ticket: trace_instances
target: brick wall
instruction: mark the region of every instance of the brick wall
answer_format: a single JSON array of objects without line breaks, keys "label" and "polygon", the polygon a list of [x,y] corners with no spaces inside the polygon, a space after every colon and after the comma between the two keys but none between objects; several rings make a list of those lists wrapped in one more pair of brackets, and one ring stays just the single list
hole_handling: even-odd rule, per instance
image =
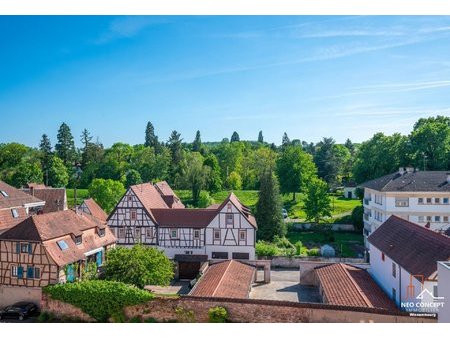
[{"label": "brick wall", "polygon": [[175,310],[181,308],[188,311],[192,311],[196,322],[208,322],[208,309],[215,306],[224,306],[228,311],[230,320],[234,322],[241,322],[264,323],[270,322],[277,323],[288,323],[309,322],[320,323],[333,322],[356,323],[362,322],[401,323],[436,322],[436,320],[422,317],[410,317],[406,314],[400,313],[393,314],[383,310],[367,309],[352,309],[345,307],[322,304],[307,304],[273,301],[247,299],[243,300],[211,298],[199,298],[187,296],[179,298],[158,298],[145,304],[125,308],[125,315],[129,318],[140,317],[144,320],[151,317],[160,321],[181,320]]},{"label": "brick wall", "polygon": [[[55,317],[60,318],[64,316],[74,318],[78,318],[86,322],[94,322],[95,320],[85,313],[80,309],[70,304],[57,300],[52,299],[47,294],[42,294],[42,297],[40,306],[42,312],[47,312],[54,313]],[[98,305],[101,306],[101,304]]]},{"label": "brick wall", "polygon": [[16,286],[0,285],[0,308],[2,308],[17,302],[22,301],[32,302],[39,306],[39,304],[42,296],[42,292],[40,287],[22,287]]}]

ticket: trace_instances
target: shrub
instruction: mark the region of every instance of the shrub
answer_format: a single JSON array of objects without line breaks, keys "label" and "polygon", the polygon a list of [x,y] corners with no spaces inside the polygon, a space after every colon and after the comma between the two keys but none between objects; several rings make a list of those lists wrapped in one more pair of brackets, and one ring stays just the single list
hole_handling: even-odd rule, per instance
[{"label": "shrub", "polygon": [[308,256],[320,256],[320,249],[318,248],[311,248],[313,249],[309,249],[308,252]]},{"label": "shrub", "polygon": [[177,307],[175,310],[175,311],[177,318],[178,321],[184,323],[191,323],[195,322],[195,316],[193,311],[191,310],[186,309],[182,307]]},{"label": "shrub", "polygon": [[224,323],[228,321],[228,312],[225,308],[220,306],[215,306],[217,307],[210,308],[208,312],[208,316],[210,324],[211,323]]},{"label": "shrub", "polygon": [[129,323],[141,323],[142,321],[142,319],[138,316],[134,316],[136,317],[132,317],[129,321]]},{"label": "shrub", "polygon": [[303,245],[301,241],[297,241],[294,245],[296,250],[296,255],[301,255],[302,253],[302,251]]},{"label": "shrub", "polygon": [[364,207],[362,206],[358,206],[353,209],[351,216],[352,223],[357,231],[362,231],[364,225],[363,223],[363,219]]},{"label": "shrub", "polygon": [[113,320],[117,319],[121,320],[119,313],[122,313],[123,307],[143,303],[152,299],[153,295],[147,291],[141,290],[133,286],[118,282],[98,280],[90,280],[74,283],[58,284],[45,287],[43,291],[48,294],[54,299],[62,301],[73,305],[79,308],[92,317],[101,322],[106,322],[112,316],[114,316]]},{"label": "shrub", "polygon": [[198,208],[205,208],[215,203],[214,199],[213,199],[207,191],[201,191],[200,194],[198,204]]},{"label": "shrub", "polygon": [[255,249],[257,256],[262,257],[267,257],[276,256],[279,252],[279,250],[276,245],[263,241],[257,241]]},{"label": "shrub", "polygon": [[145,318],[144,323],[158,323],[157,319],[153,318],[154,317],[150,317],[146,319]]},{"label": "shrub", "polygon": [[146,285],[169,285],[174,275],[173,264],[162,251],[155,248],[145,247],[141,244],[137,244],[131,248],[121,247],[117,247],[107,251],[106,255],[105,274],[105,279],[135,285],[142,288]]}]

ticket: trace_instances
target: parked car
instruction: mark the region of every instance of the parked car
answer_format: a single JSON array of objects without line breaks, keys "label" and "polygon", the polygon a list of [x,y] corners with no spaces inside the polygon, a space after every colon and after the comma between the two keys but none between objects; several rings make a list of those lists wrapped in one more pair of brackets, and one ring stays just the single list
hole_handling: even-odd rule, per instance
[{"label": "parked car", "polygon": [[0,311],[0,319],[17,319],[22,320],[37,312],[37,307],[34,303],[28,302],[19,302],[12,305],[8,306]]},{"label": "parked car", "polygon": [[283,218],[287,218],[288,216],[287,210],[283,208],[282,210],[282,214]]}]

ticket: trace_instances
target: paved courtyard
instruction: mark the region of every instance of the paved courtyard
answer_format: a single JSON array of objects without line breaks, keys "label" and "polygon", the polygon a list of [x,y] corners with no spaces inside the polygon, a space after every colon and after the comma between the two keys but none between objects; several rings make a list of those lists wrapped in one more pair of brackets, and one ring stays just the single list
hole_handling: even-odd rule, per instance
[{"label": "paved courtyard", "polygon": [[[322,301],[317,287],[304,285],[300,285],[299,281],[300,277],[300,272],[297,270],[271,270],[271,283],[267,284],[257,284],[253,285],[250,295],[250,298],[255,299],[262,299],[277,300],[297,302],[312,302],[319,303]],[[263,280],[263,272],[258,270],[258,280]]]}]

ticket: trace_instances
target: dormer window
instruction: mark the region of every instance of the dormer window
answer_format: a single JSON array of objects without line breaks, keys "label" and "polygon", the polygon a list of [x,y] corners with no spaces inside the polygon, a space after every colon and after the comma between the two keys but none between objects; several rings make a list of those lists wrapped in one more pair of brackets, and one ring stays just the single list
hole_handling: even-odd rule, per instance
[{"label": "dormer window", "polygon": [[74,237],[74,241],[76,245],[81,245],[82,243],[82,235],[79,235]]},{"label": "dormer window", "polygon": [[98,232],[99,237],[104,237],[105,235],[105,230],[104,228],[100,228],[99,227]]},{"label": "dormer window", "polygon": [[11,209],[11,211],[13,218],[19,218],[19,214],[17,210],[18,209]]},{"label": "dormer window", "polygon": [[1,195],[3,195],[3,197],[6,197],[4,198],[9,197],[8,193],[6,191],[0,190]]}]

